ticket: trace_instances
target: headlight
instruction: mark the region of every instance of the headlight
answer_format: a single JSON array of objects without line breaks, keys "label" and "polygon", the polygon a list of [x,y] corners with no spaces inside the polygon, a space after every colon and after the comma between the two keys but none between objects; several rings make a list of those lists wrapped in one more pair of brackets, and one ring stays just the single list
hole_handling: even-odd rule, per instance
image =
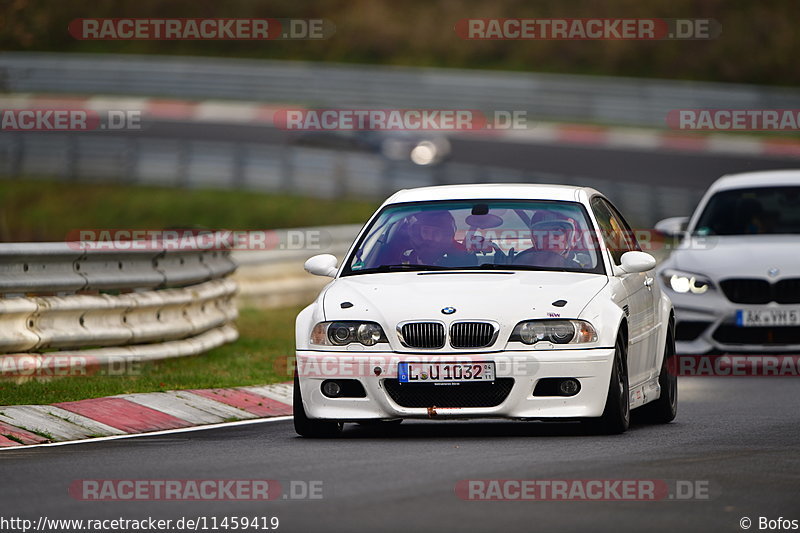
[{"label": "headlight", "polygon": [[534,320],[521,322],[516,326],[509,341],[516,341],[531,345],[542,340],[556,344],[575,344],[596,342],[597,338],[596,331],[590,323],[582,320]]},{"label": "headlight", "polygon": [[709,288],[714,288],[710,279],[702,275],[667,269],[661,273],[663,281],[674,291],[678,293],[704,294]]},{"label": "headlight", "polygon": [[320,345],[326,345],[343,346],[354,342],[358,342],[366,346],[372,346],[380,342],[388,342],[388,341],[380,325],[373,322],[341,321],[318,323],[313,329],[310,338],[311,344]]}]

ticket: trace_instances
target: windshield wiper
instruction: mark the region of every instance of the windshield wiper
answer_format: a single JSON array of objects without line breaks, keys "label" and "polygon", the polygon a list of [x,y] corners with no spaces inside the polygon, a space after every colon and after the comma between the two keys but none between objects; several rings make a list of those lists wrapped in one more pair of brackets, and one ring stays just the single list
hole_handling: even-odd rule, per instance
[{"label": "windshield wiper", "polygon": [[483,263],[476,267],[470,267],[473,268],[491,270],[508,270],[512,271],[517,270],[540,271],[574,272],[571,270],[566,268],[552,267],[545,267],[519,264],[521,265],[510,264]]},{"label": "windshield wiper", "polygon": [[446,267],[430,265],[404,264],[397,264],[395,265],[380,265],[380,266],[367,269],[353,271],[353,273],[378,273],[402,271],[415,271],[438,270],[445,270],[449,269]]}]

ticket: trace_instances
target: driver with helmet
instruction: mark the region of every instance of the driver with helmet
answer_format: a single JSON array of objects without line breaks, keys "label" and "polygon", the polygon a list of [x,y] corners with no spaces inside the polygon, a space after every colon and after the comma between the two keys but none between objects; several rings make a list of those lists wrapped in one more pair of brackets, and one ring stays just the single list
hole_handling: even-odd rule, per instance
[{"label": "driver with helmet", "polygon": [[456,267],[461,266],[471,266],[477,263],[474,255],[468,252],[464,244],[455,239],[457,227],[455,220],[450,212],[445,210],[438,210],[434,211],[423,211],[409,217],[408,234],[410,248],[403,253],[403,264],[419,264],[423,265]]}]

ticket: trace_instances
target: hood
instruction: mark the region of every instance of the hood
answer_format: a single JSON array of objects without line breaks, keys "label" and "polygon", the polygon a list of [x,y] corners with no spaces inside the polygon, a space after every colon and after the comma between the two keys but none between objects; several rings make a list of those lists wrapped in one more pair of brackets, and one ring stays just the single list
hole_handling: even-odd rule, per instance
[{"label": "hood", "polygon": [[[746,235],[742,236],[715,236],[691,238],[681,245],[664,264],[662,268],[672,268],[705,275],[717,280],[734,277],[777,279],[788,277],[800,277],[800,235]],[[779,273],[770,275],[777,268]]]},{"label": "hood", "polygon": [[[393,329],[399,322],[410,320],[438,320],[447,323],[457,320],[473,319],[494,320],[503,325],[514,325],[521,320],[531,318],[550,318],[552,313],[565,318],[576,318],[584,307],[607,284],[607,278],[603,275],[578,273],[514,271],[510,272],[487,271],[459,273],[420,272],[387,273],[358,275],[339,278],[330,285],[324,296],[324,307],[326,320],[373,317]],[[455,313],[448,315],[441,313],[444,307],[455,307]],[[558,300],[566,300],[566,304],[561,308],[551,304]],[[350,302],[354,306],[343,310],[342,302]]]}]

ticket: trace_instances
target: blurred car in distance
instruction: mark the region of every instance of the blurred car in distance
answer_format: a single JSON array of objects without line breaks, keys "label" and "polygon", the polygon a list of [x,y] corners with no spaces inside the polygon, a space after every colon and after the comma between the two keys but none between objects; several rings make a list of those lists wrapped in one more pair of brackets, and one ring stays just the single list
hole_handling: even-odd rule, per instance
[{"label": "blurred car in distance", "polygon": [[800,170],[753,172],[724,176],[711,185],[692,216],[666,219],[656,224],[656,229],[668,235],[684,235],[678,247],[657,269],[676,311],[676,341],[678,353],[699,354],[718,352],[757,352],[792,351],[800,349]]}]

